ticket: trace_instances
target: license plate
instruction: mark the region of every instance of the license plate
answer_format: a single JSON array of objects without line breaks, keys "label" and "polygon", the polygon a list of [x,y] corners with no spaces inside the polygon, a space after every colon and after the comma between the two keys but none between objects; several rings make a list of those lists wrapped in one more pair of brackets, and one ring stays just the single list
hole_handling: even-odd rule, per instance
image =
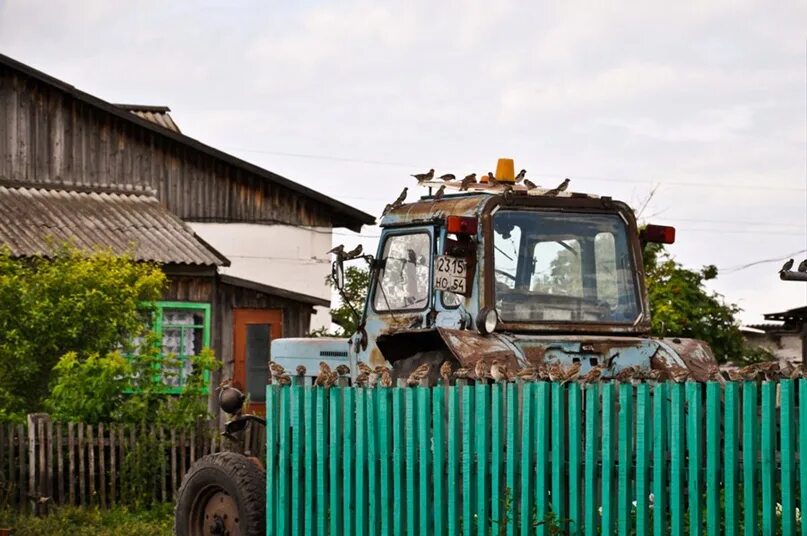
[{"label": "license plate", "polygon": [[435,289],[465,295],[468,291],[467,286],[468,272],[466,259],[448,256],[438,256],[436,259],[435,272]]}]

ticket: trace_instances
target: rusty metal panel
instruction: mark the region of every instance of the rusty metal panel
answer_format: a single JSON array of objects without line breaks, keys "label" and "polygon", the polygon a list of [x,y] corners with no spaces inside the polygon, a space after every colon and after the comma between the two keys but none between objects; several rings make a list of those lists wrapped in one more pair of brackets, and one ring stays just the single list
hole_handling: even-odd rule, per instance
[{"label": "rusty metal panel", "polygon": [[439,333],[451,352],[463,367],[473,368],[480,360],[492,365],[495,360],[505,365],[511,370],[519,369],[519,364],[513,348],[497,337],[489,336],[483,336],[471,331],[443,328],[438,328]]}]

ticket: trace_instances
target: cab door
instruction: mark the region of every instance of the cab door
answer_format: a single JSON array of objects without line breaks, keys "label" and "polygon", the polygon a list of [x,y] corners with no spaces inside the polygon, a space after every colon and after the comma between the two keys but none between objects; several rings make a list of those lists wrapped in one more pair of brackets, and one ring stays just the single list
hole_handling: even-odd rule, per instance
[{"label": "cab door", "polygon": [[282,311],[278,309],[234,309],[233,314],[233,379],[235,384],[249,395],[251,411],[261,415],[265,415],[265,400],[266,386],[268,379],[268,364],[271,358],[270,351],[270,346],[273,339],[282,337]]}]

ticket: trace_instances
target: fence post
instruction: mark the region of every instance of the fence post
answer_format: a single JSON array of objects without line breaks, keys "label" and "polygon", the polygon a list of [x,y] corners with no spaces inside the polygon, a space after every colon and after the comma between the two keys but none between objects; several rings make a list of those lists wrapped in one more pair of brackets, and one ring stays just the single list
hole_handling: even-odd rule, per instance
[{"label": "fence post", "polygon": [[619,384],[619,413],[618,464],[618,530],[620,535],[629,536],[631,528],[631,476],[633,449],[633,436],[632,432],[633,422],[633,386],[629,383]]},{"label": "fence post", "polygon": [[757,427],[758,423],[757,408],[757,386],[755,382],[749,381],[743,383],[742,396],[743,400],[742,423],[743,435],[742,442],[743,474],[744,532],[745,536],[754,536],[757,532],[756,470],[757,466]]},{"label": "fence post", "polygon": [[702,513],[701,498],[702,480],[701,476],[702,458],[701,446],[703,421],[702,416],[702,395],[701,384],[696,382],[687,382],[686,387],[686,392],[688,407],[687,423],[688,483],[688,497],[689,531],[692,536],[700,536],[702,527]]},{"label": "fence post", "polygon": [[614,385],[611,381],[602,385],[602,506],[602,515],[601,520],[602,534],[614,534],[614,512],[613,503],[614,493],[613,484],[615,419],[614,414]]},{"label": "fence post", "polygon": [[670,454],[671,458],[670,467],[670,492],[671,530],[672,536],[684,536],[684,501],[683,483],[686,448],[685,437],[685,408],[684,385],[677,383],[669,383],[670,393]]},{"label": "fence post", "polygon": [[739,449],[738,417],[739,403],[739,384],[735,382],[728,382],[723,390],[725,395],[723,420],[724,428],[724,457],[723,478],[725,494],[724,508],[725,518],[725,533],[730,534],[738,534],[739,524],[738,497],[739,484],[738,471]]},{"label": "fence post", "polygon": [[668,432],[667,420],[668,410],[668,384],[660,383],[655,386],[653,393],[653,425],[654,429],[653,450],[653,534],[660,535],[667,533],[667,524],[666,520],[667,512],[667,470],[668,466],[667,455],[668,440],[667,436]]},{"label": "fence post", "polygon": [[795,468],[794,418],[795,414],[793,380],[786,379],[780,382],[781,403],[780,420],[780,428],[781,476],[782,532],[783,536],[793,536],[795,532],[795,509],[794,504],[795,486],[794,479],[796,467]]},{"label": "fence post", "polygon": [[[710,535],[719,533],[720,508],[719,504],[720,476],[720,406],[721,384],[714,382],[709,382],[706,387],[706,479],[706,530]],[[728,489],[724,493],[728,501]]]},{"label": "fence post", "polygon": [[586,385],[585,394],[586,399],[585,424],[584,484],[584,528],[586,536],[593,536],[597,534],[598,522],[597,481],[597,475],[599,444],[599,416],[600,400],[597,384]]},{"label": "fence post", "polygon": [[650,410],[650,386],[645,382],[636,387],[636,470],[635,474],[636,506],[636,536],[643,536],[647,535],[650,527],[649,512],[649,460],[651,451],[652,433],[652,424]]},{"label": "fence post", "polygon": [[777,383],[767,381],[762,383],[762,397],[761,430],[762,434],[761,451],[762,528],[763,534],[774,534],[776,517],[775,510],[775,483],[774,475],[776,467],[776,444],[775,431],[776,391]]}]

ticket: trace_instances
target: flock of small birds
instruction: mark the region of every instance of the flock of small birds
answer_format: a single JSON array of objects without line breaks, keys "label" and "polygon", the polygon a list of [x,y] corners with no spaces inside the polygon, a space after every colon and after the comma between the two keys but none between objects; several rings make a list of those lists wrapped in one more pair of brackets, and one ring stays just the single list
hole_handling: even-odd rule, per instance
[{"label": "flock of small birds", "polygon": [[[781,272],[787,272],[792,270],[795,261],[792,258],[785,262],[780,271]],[[801,261],[796,270],[797,272],[801,272],[803,273],[807,272],[807,258],[806,260]]]},{"label": "flock of small birds", "polygon": [[[609,370],[596,365],[581,375],[581,362],[571,364],[551,363],[525,367],[515,371],[509,370],[506,364],[499,361],[487,362],[480,359],[473,368],[455,368],[451,361],[446,361],[439,367],[439,375],[446,386],[457,380],[502,383],[517,381],[527,382],[546,381],[564,384],[575,382],[582,384],[593,384],[611,380],[619,382],[636,384],[646,381],[671,381],[681,383],[692,379],[689,369],[674,364],[665,370],[650,369],[631,366],[623,368],[609,377]],[[716,369],[710,372],[710,380],[727,379],[734,381],[775,381],[781,379],[798,379],[807,378],[807,372],[802,365],[782,364],[773,361],[755,363],[723,373]],[[394,387],[391,368],[382,365],[373,367],[359,361],[357,375],[352,384],[361,387]],[[331,387],[341,378],[349,378],[350,368],[342,363],[334,370],[323,360],[313,385],[321,387]],[[417,367],[405,380],[407,387],[428,384],[432,370],[432,364],[424,363]],[[290,385],[293,379],[282,366],[274,362],[269,363],[269,382],[280,385]],[[295,371],[297,378],[306,377],[306,367],[299,365]]]}]

